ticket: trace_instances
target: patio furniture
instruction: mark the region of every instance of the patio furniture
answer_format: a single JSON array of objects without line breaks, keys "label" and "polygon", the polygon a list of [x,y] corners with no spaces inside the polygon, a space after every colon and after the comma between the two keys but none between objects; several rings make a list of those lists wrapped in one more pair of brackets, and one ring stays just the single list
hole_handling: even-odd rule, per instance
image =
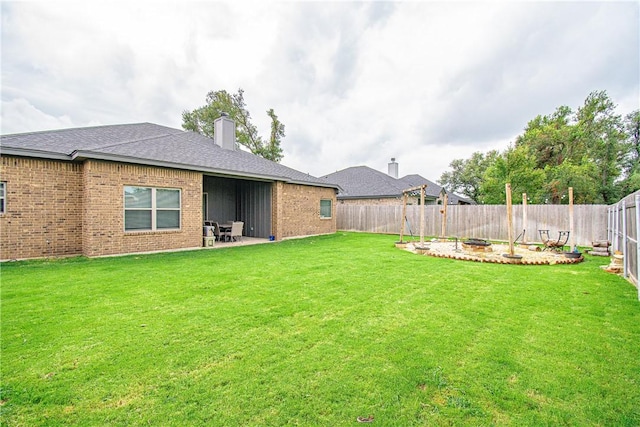
[{"label": "patio furniture", "polygon": [[227,223],[229,224],[218,224],[219,236],[219,240],[224,241],[230,241],[231,239],[232,223]]},{"label": "patio furniture", "polygon": [[211,221],[204,221],[203,230],[203,237],[207,237],[215,235],[214,227]]},{"label": "patio furniture", "polygon": [[238,221],[234,221],[231,228],[230,235],[230,240],[233,241],[237,241],[242,239],[242,235],[244,222]]},{"label": "patio furniture", "polygon": [[560,252],[564,250],[564,245],[565,247],[569,238],[569,231],[559,231],[557,240],[551,239],[549,235],[549,230],[539,230],[540,236],[544,247],[543,251],[546,250],[552,250],[556,252]]},{"label": "patio furniture", "polygon": [[206,220],[208,221],[204,221],[203,231],[203,235],[204,237],[208,237],[212,236],[215,237],[216,242],[217,241],[221,240],[220,227],[217,221],[212,221]]},{"label": "patio furniture", "polygon": [[213,222],[213,233],[215,237],[215,241],[216,240],[220,241],[221,234],[219,225],[217,222]]}]

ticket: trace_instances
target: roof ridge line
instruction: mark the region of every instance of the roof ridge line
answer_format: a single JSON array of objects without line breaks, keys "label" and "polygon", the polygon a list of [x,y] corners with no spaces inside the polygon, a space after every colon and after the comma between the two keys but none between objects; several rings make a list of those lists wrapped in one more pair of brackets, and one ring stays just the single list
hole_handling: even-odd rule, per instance
[{"label": "roof ridge line", "polygon": [[171,129],[167,126],[157,124],[149,122],[137,122],[135,123],[113,124],[96,125],[92,126],[72,127],[48,130],[38,130],[34,131],[20,132],[5,134],[0,134],[3,137],[16,136],[33,135],[47,133],[45,134],[73,131],[104,128],[113,127],[131,126],[148,124],[150,125],[159,126]]},{"label": "roof ridge line", "polygon": [[180,134],[186,132],[176,129],[177,132],[163,134],[161,135],[157,135],[150,137],[138,139],[133,139],[107,145],[102,145],[99,147],[100,149],[105,148],[111,148],[128,144],[133,143],[154,140],[152,139],[164,138],[168,136]]}]

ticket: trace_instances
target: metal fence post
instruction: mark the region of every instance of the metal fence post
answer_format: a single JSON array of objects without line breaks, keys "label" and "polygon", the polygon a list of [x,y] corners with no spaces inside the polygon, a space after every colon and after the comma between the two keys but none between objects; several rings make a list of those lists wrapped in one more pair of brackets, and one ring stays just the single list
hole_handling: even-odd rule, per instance
[{"label": "metal fence post", "polygon": [[613,237],[614,219],[613,221],[614,215],[614,207],[610,205],[607,209],[607,237],[609,242],[613,245]]},{"label": "metal fence post", "polygon": [[626,211],[626,202],[627,201],[623,200],[621,206],[622,204],[622,242],[623,264],[623,276],[628,279],[628,252],[627,248],[628,244],[627,236]]},{"label": "metal fence post", "polygon": [[635,194],[635,217],[636,239],[636,270],[635,274],[636,280],[636,285],[638,292],[638,299],[640,302],[640,279],[639,275],[640,269],[640,194]]},{"label": "metal fence post", "polygon": [[620,203],[616,203],[613,207],[613,238],[610,243],[613,243],[613,252],[614,252],[620,249],[620,242],[618,238],[620,231],[620,216],[619,211]]}]

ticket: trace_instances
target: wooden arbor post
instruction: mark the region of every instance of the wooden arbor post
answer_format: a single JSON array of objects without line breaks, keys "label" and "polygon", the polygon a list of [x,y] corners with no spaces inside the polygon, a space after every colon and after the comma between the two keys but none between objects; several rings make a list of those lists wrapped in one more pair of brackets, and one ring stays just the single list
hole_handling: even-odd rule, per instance
[{"label": "wooden arbor post", "polygon": [[408,196],[406,192],[403,192],[403,201],[402,216],[401,220],[400,237],[399,243],[404,243],[404,239],[403,241],[405,231],[406,213],[406,209]]},{"label": "wooden arbor post", "polygon": [[442,200],[441,215],[442,213],[441,222],[441,230],[440,241],[446,241],[446,229],[447,219],[448,199],[448,195],[443,187],[440,195]]},{"label": "wooden arbor post", "polygon": [[512,256],[514,255],[513,228],[512,207],[512,203],[511,184],[507,182],[505,186],[506,192],[507,214],[508,231],[509,247],[509,255]]},{"label": "wooden arbor post", "polygon": [[526,236],[527,222],[527,197],[526,193],[522,193],[522,221],[523,227],[521,245],[526,246],[527,244]]},{"label": "wooden arbor post", "polygon": [[573,192],[573,187],[569,187],[569,227],[570,243],[570,247],[569,251],[571,252],[575,246],[574,222],[574,207],[573,203],[574,199]]},{"label": "wooden arbor post", "polygon": [[403,217],[403,225],[405,219],[407,198],[409,194],[414,193],[418,190],[420,190],[420,226],[420,247],[424,247],[424,216],[425,214],[424,207],[425,191],[426,193],[427,184],[423,184],[423,185],[410,188],[403,191],[404,198]]}]

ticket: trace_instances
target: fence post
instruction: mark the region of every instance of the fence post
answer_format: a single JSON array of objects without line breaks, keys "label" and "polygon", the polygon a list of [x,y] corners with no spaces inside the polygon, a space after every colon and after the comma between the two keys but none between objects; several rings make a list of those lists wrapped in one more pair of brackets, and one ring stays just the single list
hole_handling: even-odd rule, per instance
[{"label": "fence post", "polygon": [[607,210],[607,240],[613,244],[613,207],[608,205]]},{"label": "fence post", "polygon": [[635,194],[635,216],[636,238],[636,270],[635,275],[636,281],[636,285],[638,292],[638,299],[640,302],[640,279],[639,275],[640,269],[640,194]]},{"label": "fence post", "polygon": [[613,246],[613,251],[615,254],[615,251],[619,250],[619,241],[618,237],[619,233],[619,215],[618,213],[619,209],[619,205],[618,203],[614,205],[613,228],[613,236],[612,240]]},{"label": "fence post", "polygon": [[622,242],[623,264],[623,275],[626,279],[628,276],[628,257],[627,244],[628,246],[627,238],[626,213],[626,202],[624,199],[622,202]]}]

